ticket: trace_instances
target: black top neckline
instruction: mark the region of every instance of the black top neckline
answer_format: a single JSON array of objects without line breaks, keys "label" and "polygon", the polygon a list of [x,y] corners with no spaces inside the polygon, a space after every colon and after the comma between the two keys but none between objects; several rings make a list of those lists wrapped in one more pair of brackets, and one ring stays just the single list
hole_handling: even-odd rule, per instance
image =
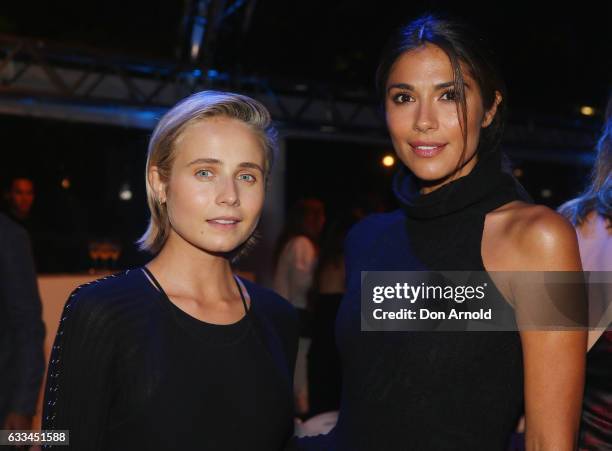
[{"label": "black top neckline", "polygon": [[[45,396],[43,420],[48,429],[70,429],[73,449],[87,449],[171,451],[180,449],[235,450],[269,451],[282,449],[293,433],[293,418],[291,379],[297,344],[297,318],[289,303],[273,292],[241,278],[252,297],[249,318],[240,334],[233,334],[233,326],[217,328],[199,325],[199,333],[190,334],[189,322],[170,307],[143,270],[138,267],[81,286],[71,294],[63,310],[50,361]],[[88,408],[83,409],[83,403],[74,400],[87,400]]]},{"label": "black top neckline", "polygon": [[500,197],[501,193],[509,193],[508,200],[516,196],[517,187],[513,176],[502,170],[502,153],[498,150],[487,152],[480,152],[476,163],[472,170],[466,175],[450,182],[427,194],[420,193],[419,180],[409,170],[406,166],[402,166],[395,175],[393,181],[393,188],[395,195],[407,216],[417,219],[430,219],[445,216],[463,210],[492,196]]},{"label": "black top neckline", "polygon": [[[245,297],[241,286],[234,275],[234,280],[238,288],[245,311],[245,313],[239,320],[232,323],[226,324],[211,323],[197,318],[183,310],[170,300],[167,294],[159,282],[152,273],[145,265],[140,268],[144,276],[145,273],[151,280],[164,303],[184,320],[197,327],[206,327],[206,328],[219,330],[242,329],[249,318],[252,307],[253,298],[249,292],[249,297],[251,301],[251,307],[247,307]],[[152,284],[148,283],[149,287]]]}]

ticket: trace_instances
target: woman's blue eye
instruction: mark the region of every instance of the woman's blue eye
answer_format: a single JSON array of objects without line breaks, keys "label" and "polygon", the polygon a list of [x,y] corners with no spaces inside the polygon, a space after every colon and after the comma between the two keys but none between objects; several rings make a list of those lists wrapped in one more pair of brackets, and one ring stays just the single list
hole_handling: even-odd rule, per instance
[{"label": "woman's blue eye", "polygon": [[209,170],[201,169],[203,170],[199,170],[194,174],[197,176],[208,178],[212,176],[212,172]]},{"label": "woman's blue eye", "polygon": [[404,93],[399,93],[401,94],[396,94],[392,99],[394,103],[399,104],[403,103],[408,102],[412,99],[411,98],[408,94]]},{"label": "woman's blue eye", "polygon": [[237,177],[240,179],[246,181],[251,182],[255,181],[255,177],[253,175],[249,174],[242,174]]},{"label": "woman's blue eye", "polygon": [[457,101],[457,95],[455,91],[456,90],[449,90],[444,93],[441,98],[442,100],[453,101],[453,102]]}]

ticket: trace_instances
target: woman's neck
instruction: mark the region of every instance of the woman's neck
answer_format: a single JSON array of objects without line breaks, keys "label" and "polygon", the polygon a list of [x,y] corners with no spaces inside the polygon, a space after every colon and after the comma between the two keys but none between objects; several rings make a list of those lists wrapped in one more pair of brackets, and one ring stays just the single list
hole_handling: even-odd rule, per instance
[{"label": "woman's neck", "polygon": [[187,242],[172,231],[170,236],[160,252],[147,266],[153,273],[168,294],[174,293],[204,302],[211,300],[230,300],[236,298],[236,289],[230,264],[227,256],[211,254],[198,248]]},{"label": "woman's neck", "polygon": [[472,157],[462,164],[461,167],[446,177],[442,179],[437,180],[428,182],[421,181],[420,194],[428,194],[434,191],[451,182],[467,175],[472,171],[478,161],[478,157],[475,152]]}]

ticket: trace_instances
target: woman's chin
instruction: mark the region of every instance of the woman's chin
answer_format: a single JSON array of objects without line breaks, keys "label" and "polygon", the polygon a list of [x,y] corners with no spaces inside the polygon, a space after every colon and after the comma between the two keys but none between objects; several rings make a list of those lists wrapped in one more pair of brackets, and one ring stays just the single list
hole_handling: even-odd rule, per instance
[{"label": "woman's chin", "polygon": [[244,241],[236,242],[232,241],[231,243],[218,243],[203,245],[199,248],[206,252],[215,255],[223,256],[228,255],[235,251]]},{"label": "woman's chin", "polygon": [[420,180],[426,184],[436,184],[441,183],[452,176],[453,172],[452,170],[448,170],[444,168],[418,165],[413,168],[408,167],[414,175]]}]

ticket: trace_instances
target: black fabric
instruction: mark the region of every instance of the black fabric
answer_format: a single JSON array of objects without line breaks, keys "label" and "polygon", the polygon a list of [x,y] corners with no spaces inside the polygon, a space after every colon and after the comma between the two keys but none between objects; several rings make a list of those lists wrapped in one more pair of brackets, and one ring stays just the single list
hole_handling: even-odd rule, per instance
[{"label": "black fabric", "polygon": [[611,323],[590,350],[587,355],[586,377],[580,433],[579,450],[599,451],[612,450],[612,329]]},{"label": "black fabric", "polygon": [[427,195],[419,195],[417,182],[405,169],[394,179],[394,191],[403,208],[391,213],[370,216],[353,228],[346,241],[347,290],[340,307],[336,325],[336,337],[343,365],[343,390],[338,424],[329,436],[302,440],[302,449],[367,451],[404,450],[505,450],[522,409],[522,352],[519,334],[515,332],[360,332],[360,289],[361,271],[468,270],[484,270],[481,254],[481,245],[485,214],[513,200],[529,200],[520,194],[524,191],[512,176],[501,170],[501,154],[492,151],[478,161],[471,173]]},{"label": "black fabric", "polygon": [[342,293],[319,293],[316,297],[312,317],[312,339],[308,354],[308,376],[309,414],[313,416],[325,412],[338,410],[340,405],[341,381],[341,364],[333,332],[338,309],[343,295]]},{"label": "black fabric", "polygon": [[[401,166],[393,180],[393,190],[404,211],[409,218],[420,219],[433,219],[458,213],[462,214],[479,212],[485,214],[492,209],[519,198],[531,201],[524,189],[512,175],[502,169],[505,158],[501,152],[496,151],[484,154],[467,177],[459,178],[425,195],[419,193],[419,181],[405,166]],[[479,205],[474,208],[469,208],[475,204]]]},{"label": "black fabric", "polygon": [[66,303],[52,352],[47,381],[43,419],[43,429],[70,429],[70,449],[81,451],[94,450],[174,450],[189,449],[212,450],[282,450],[293,433],[292,377],[297,346],[297,316],[288,302],[272,292],[243,280],[251,299],[251,305],[244,317],[231,325],[218,325],[202,322],[181,310],[151,284],[142,269],[136,269],[80,287],[74,292]]}]

